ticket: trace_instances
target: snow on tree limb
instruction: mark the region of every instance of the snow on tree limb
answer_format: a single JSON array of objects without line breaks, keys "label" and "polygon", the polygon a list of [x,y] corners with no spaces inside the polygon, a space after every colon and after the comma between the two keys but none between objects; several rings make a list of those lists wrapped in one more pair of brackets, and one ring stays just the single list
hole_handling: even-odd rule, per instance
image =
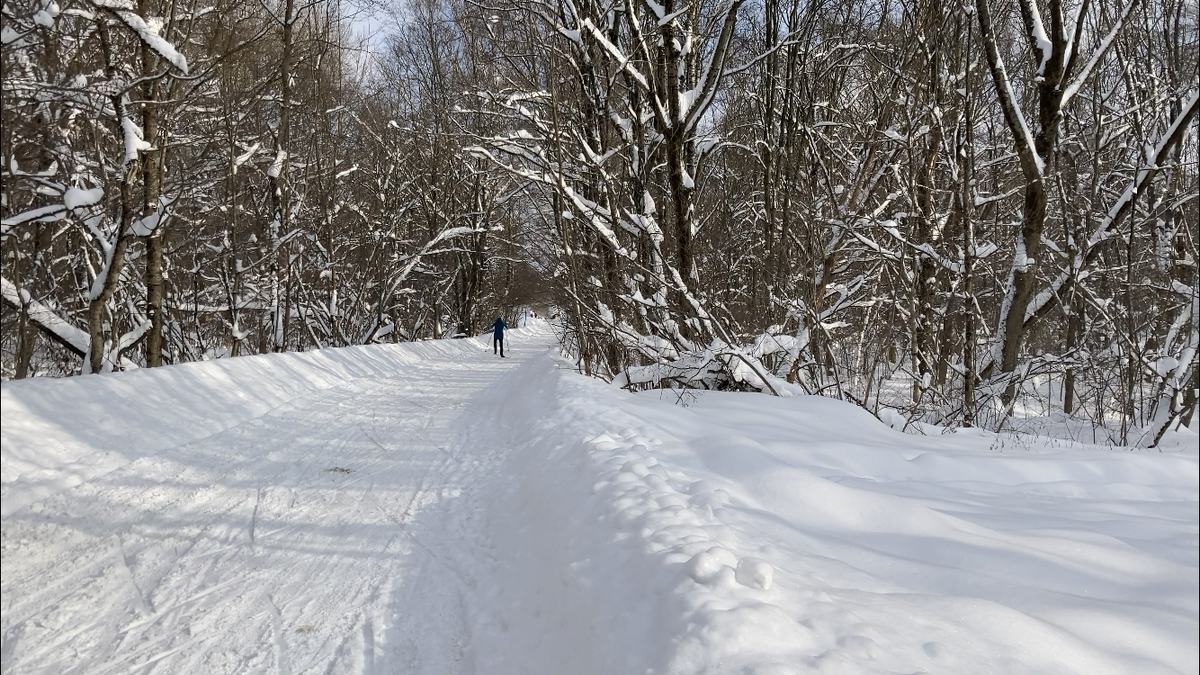
[{"label": "snow on tree limb", "polygon": [[1129,0],[1124,9],[1101,43],[1097,46],[1089,60],[1080,72],[1064,90],[1061,101],[1061,105],[1064,109],[1078,92],[1080,88],[1084,85],[1094,69],[1108,50],[1127,20],[1134,7],[1138,4],[1138,0]]},{"label": "snow on tree limb", "polygon": [[31,222],[50,222],[61,220],[69,211],[94,205],[102,200],[104,193],[102,188],[85,189],[75,188],[70,188],[63,194],[63,204],[53,204],[25,211],[12,217],[0,220],[0,236],[6,237],[10,236],[14,227]]},{"label": "snow on tree limb", "polygon": [[1168,128],[1159,138],[1155,145],[1147,149],[1143,165],[1139,167],[1136,176],[1120,197],[1110,208],[1089,239],[1088,244],[1089,248],[1093,247],[1109,236],[1110,231],[1122,221],[1132,207],[1136,197],[1157,174],[1163,164],[1167,161],[1169,152],[1178,142],[1182,134],[1196,113],[1200,104],[1200,90],[1193,90],[1179,113]]},{"label": "snow on tree limb", "polygon": [[93,5],[99,9],[106,10],[117,17],[138,36],[141,41],[161,56],[179,71],[184,74],[188,74],[188,64],[186,58],[176,50],[173,44],[163,38],[137,13],[135,5],[128,0],[90,0]]},{"label": "snow on tree limb", "polygon": [[1044,171],[1044,162],[1035,148],[1033,135],[1021,110],[1003,59],[999,53],[993,28],[988,0],[975,0],[988,63],[993,81],[1005,120],[1014,136],[1017,151],[1027,180],[1039,180]]},{"label": "snow on tree limb", "polygon": [[590,19],[584,18],[581,23],[601,47],[605,49],[617,62],[617,67],[629,75],[642,87],[649,91],[651,86],[643,74],[631,65],[631,57],[626,55],[604,35],[602,31],[596,27]]},{"label": "snow on tree limb", "polygon": [[1093,231],[1073,266],[1062,271],[1054,281],[1036,297],[1027,310],[1026,321],[1034,320],[1052,306],[1062,288],[1092,262],[1099,253],[1101,244],[1111,237],[1114,231],[1128,215],[1132,209],[1136,198],[1154,178],[1168,158],[1170,151],[1179,141],[1183,133],[1200,107],[1200,90],[1194,90],[1179,114],[1145,157],[1146,164],[1139,168],[1133,180],[1109,209]]},{"label": "snow on tree limb", "polygon": [[65,211],[65,207],[60,204],[53,204],[47,206],[31,209],[6,219],[0,220],[0,236],[6,237],[10,236],[12,228],[28,222],[53,221],[61,219]]},{"label": "snow on tree limb", "polygon": [[130,226],[130,234],[139,237],[151,237],[169,217],[171,208],[176,201],[177,197],[160,197],[155,211],[133,222]]},{"label": "snow on tree limb", "polygon": [[[1200,90],[1193,90],[1180,112],[1147,153],[1144,165],[1140,167],[1132,181],[1108,210],[1088,239],[1073,264],[1061,270],[1051,283],[1034,297],[1026,309],[1024,322],[1027,330],[1059,304],[1061,293],[1073,279],[1078,279],[1085,269],[1095,261],[1102,249],[1101,245],[1111,237],[1116,227],[1120,225],[1132,210],[1136,196],[1146,188],[1167,161],[1170,152],[1179,141],[1200,107]],[[988,368],[997,360],[989,353],[980,370]]]},{"label": "snow on tree limb", "polygon": [[1045,74],[1045,68],[1053,53],[1053,45],[1046,32],[1036,0],[1020,0],[1019,5],[1026,27],[1026,31],[1031,42],[1032,47],[1038,55],[1038,64],[1035,71],[1039,77]]},{"label": "snow on tree limb", "polygon": [[125,152],[125,163],[127,165],[137,160],[140,152],[152,149],[152,145],[143,139],[143,132],[139,126],[126,114],[122,114],[120,120],[122,129]]},{"label": "snow on tree limb", "polygon": [[64,319],[56,312],[30,296],[24,289],[20,289],[7,278],[0,277],[0,295],[5,303],[9,304],[14,310],[20,311],[26,309],[30,320],[50,338],[80,357],[85,356],[88,350],[89,338],[87,332],[75,326]]}]

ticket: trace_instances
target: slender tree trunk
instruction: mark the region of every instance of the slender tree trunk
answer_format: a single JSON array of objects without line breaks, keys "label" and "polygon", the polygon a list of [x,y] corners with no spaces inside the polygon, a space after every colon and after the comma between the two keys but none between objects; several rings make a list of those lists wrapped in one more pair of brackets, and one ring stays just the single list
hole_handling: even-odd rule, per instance
[{"label": "slender tree trunk", "polygon": [[[144,139],[153,146],[146,151],[142,163],[143,193],[142,216],[149,217],[158,209],[161,192],[161,161],[165,154],[159,134],[159,120],[160,108],[158,100],[159,84],[153,77],[159,61],[153,51],[143,42],[141,46],[142,74],[145,79],[142,85],[142,119]],[[164,318],[163,313],[163,251],[162,218],[146,241],[147,253],[145,278],[147,290],[147,314],[152,326],[146,338],[146,351],[145,362],[147,367],[156,367],[162,364]],[[139,0],[139,11],[144,16],[149,15],[149,0]]]},{"label": "slender tree trunk", "polygon": [[[29,315],[29,303],[22,301],[18,315],[18,324],[17,328],[18,342],[14,375],[14,379],[23,379],[29,376],[32,358],[36,348],[37,328]],[[49,247],[52,229],[39,223],[34,238],[34,249],[25,266],[21,266],[21,256],[14,255],[15,268],[14,281],[19,288],[26,288],[32,285],[36,279],[42,263],[42,254]],[[13,240],[14,248],[17,243]]]},{"label": "slender tree trunk", "polygon": [[972,82],[969,76],[969,65],[973,61],[972,42],[972,33],[969,20],[965,28],[966,38],[965,59],[966,71],[962,137],[959,149],[961,190],[960,203],[963,232],[963,255],[962,284],[963,292],[962,323],[964,327],[963,360],[964,375],[963,398],[963,427],[973,427],[976,423],[976,353],[977,339],[975,313],[976,303],[974,284],[975,247],[974,230],[975,226],[974,189],[974,119],[972,107]]},{"label": "slender tree trunk", "polygon": [[36,332],[29,321],[28,304],[23,304],[19,313],[17,330],[18,338],[17,358],[14,373],[14,379],[19,380],[28,377],[29,369],[36,341]]},{"label": "slender tree trunk", "polygon": [[[137,209],[134,194],[134,185],[138,171],[136,159],[127,159],[123,165],[119,188],[120,210],[115,235],[102,268],[91,289],[87,314],[89,338],[89,353],[83,368],[85,373],[102,373],[107,350],[105,323],[107,306],[116,291],[130,239],[130,227]],[[106,72],[111,79],[116,79],[119,74],[115,64],[106,17],[100,15],[97,19],[98,31],[106,61]],[[118,119],[118,133],[124,135],[120,128],[120,120],[128,114],[124,94],[117,94],[110,98]],[[109,330],[116,341],[115,317],[109,316]]]},{"label": "slender tree trunk", "polygon": [[287,235],[290,206],[288,190],[292,80],[292,58],[294,46],[294,26],[296,19],[294,0],[286,0],[282,30],[283,46],[280,65],[280,86],[281,96],[279,126],[275,138],[275,163],[270,173],[270,184],[273,209],[273,218],[270,228],[270,244],[273,248],[272,254],[274,330],[273,350],[279,352],[287,350],[286,336],[290,314],[291,259],[282,238]]},{"label": "slender tree trunk", "polygon": [[[1076,280],[1072,279],[1069,289],[1065,289],[1067,298],[1064,310],[1067,317],[1067,327],[1065,339],[1065,352],[1069,355],[1076,350],[1082,328],[1082,309]],[[1070,415],[1075,411],[1076,385],[1076,369],[1068,364],[1065,370],[1063,388],[1063,406],[1065,414]],[[1069,261],[1073,267],[1082,253],[1079,249],[1079,242],[1083,241],[1084,234],[1081,220],[1077,215],[1074,220],[1074,229],[1069,250]]]},{"label": "slender tree trunk", "polygon": [[[1068,365],[1065,370],[1064,379],[1063,403],[1064,413],[1068,415],[1073,414],[1075,407],[1076,372],[1074,366]],[[1074,300],[1065,308],[1068,315],[1068,323],[1066,337],[1066,348],[1068,352],[1074,351],[1076,346],[1080,329],[1081,318],[1075,305]]]}]

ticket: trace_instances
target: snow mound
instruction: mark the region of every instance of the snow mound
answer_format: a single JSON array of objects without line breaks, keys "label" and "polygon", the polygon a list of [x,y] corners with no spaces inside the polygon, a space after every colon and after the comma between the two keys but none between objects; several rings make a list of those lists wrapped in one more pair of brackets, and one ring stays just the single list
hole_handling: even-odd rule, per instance
[{"label": "snow mound", "polygon": [[488,594],[474,615],[476,665],[480,672],[717,674],[854,673],[1195,673],[1197,660],[1197,452],[1138,452],[1027,438],[1015,450],[1005,438],[972,430],[930,438],[901,434],[851,405],[824,398],[711,393],[684,409],[659,391],[628,395],[544,361],[520,368],[490,427],[510,429],[502,438],[513,454],[492,481],[492,497],[481,508],[498,530],[488,549],[497,564],[478,583]]}]

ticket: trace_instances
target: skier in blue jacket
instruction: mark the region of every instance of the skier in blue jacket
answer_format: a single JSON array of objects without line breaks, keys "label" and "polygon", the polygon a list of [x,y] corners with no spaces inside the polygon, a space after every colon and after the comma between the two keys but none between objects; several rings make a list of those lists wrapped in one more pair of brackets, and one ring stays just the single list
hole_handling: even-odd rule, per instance
[{"label": "skier in blue jacket", "polygon": [[494,342],[493,340],[494,353],[498,352],[500,357],[504,358],[504,333],[508,326],[502,318],[498,317],[493,324],[493,328]]}]

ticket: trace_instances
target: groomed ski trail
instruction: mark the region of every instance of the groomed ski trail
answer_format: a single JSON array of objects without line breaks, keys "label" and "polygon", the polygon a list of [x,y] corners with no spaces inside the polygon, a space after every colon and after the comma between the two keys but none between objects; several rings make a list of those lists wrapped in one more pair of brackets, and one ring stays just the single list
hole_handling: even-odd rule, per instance
[{"label": "groomed ski trail", "polygon": [[471,425],[480,416],[494,424],[497,416],[481,412],[506,396],[505,379],[519,363],[554,346],[548,330],[518,331],[505,359],[497,358],[482,340],[459,341],[463,348],[421,360],[390,377],[369,377],[306,393],[263,414],[199,440],[148,454],[5,516],[3,533],[4,673],[414,673],[464,674],[473,670],[467,603],[477,563],[483,536],[450,505],[485,475],[503,453],[489,445],[488,431]]},{"label": "groomed ski trail", "polygon": [[575,372],[542,324],[513,333],[509,360],[492,356],[490,339],[444,340],[218,360],[111,376],[3,383],[0,433],[3,521],[0,671],[7,673],[267,674],[332,673],[475,675],[844,675],[1141,674],[1200,675],[1197,669],[1197,457],[1194,431],[1179,432],[1174,449],[1151,453],[967,431],[921,436],[899,433],[856,406],[824,397],[772,397],[710,391],[679,406],[675,392],[630,393]]}]

